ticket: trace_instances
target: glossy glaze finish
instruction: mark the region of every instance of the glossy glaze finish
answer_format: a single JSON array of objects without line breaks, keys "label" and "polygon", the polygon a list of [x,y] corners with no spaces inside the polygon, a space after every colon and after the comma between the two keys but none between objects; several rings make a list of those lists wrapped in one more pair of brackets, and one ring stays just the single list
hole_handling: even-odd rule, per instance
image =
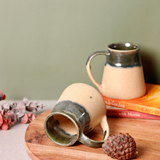
[{"label": "glossy glaze finish", "polygon": [[67,146],[72,145],[79,139],[79,135],[81,131],[85,132],[89,129],[90,119],[89,114],[86,109],[82,106],[76,103],[69,101],[59,101],[61,102],[57,103],[52,111],[47,117],[44,124],[45,124],[45,130],[47,135],[51,140],[57,144]]},{"label": "glossy glaze finish", "polygon": [[[110,98],[119,99],[132,99],[137,98],[143,96],[146,92],[145,83],[142,64],[139,50],[140,52],[140,46],[136,44],[130,43],[114,43],[107,46],[108,51],[98,51],[91,54],[88,58],[86,65],[87,72],[91,80],[96,86],[103,95]],[[98,83],[94,78],[91,71],[91,60],[98,55],[106,55],[107,59],[105,65],[101,84]]]},{"label": "glossy glaze finish", "polygon": [[[106,108],[104,100],[101,94],[94,88],[93,87],[83,83],[76,83],[69,86],[64,90],[52,111],[46,118],[45,122],[44,123],[44,128],[46,133],[51,140],[57,144],[64,146],[69,146],[74,144],[77,140],[84,144],[89,146],[92,147],[101,147],[102,144],[109,134],[109,129],[107,121],[106,112]],[[97,126],[100,123],[104,133],[105,134],[101,136],[104,137],[102,141],[96,141],[89,138],[85,135],[87,133]]]},{"label": "glossy glaze finish", "polygon": [[106,64],[110,64],[112,66],[119,67],[123,67],[128,68],[126,67],[142,66],[141,59],[139,52],[140,50],[140,46],[138,44],[126,43],[115,43],[108,45],[108,47],[107,48],[110,55],[108,61],[107,60]]}]

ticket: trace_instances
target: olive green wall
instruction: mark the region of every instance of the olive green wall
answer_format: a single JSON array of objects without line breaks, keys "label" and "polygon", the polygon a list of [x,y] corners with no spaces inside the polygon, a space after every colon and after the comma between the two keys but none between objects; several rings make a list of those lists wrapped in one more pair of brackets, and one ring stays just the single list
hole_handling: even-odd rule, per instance
[{"label": "olive green wall", "polygon": [[[30,99],[47,100],[57,99],[65,88],[69,85],[76,82],[82,82],[94,86],[87,75],[85,65],[87,58],[92,52],[99,50],[106,50],[106,45],[115,42],[134,42],[141,45],[141,52],[145,75],[146,82],[160,84],[160,0],[83,0],[18,0],[8,1],[0,0],[0,67],[1,71],[0,80],[0,90],[4,90],[8,100],[17,100],[21,99],[25,96]],[[93,61],[92,66],[94,77],[100,83],[105,59],[106,58],[102,56]]]}]

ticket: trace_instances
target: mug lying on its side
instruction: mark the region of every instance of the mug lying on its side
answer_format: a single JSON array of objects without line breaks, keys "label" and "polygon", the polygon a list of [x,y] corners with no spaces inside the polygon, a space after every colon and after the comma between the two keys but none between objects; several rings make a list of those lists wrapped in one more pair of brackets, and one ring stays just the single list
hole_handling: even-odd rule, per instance
[{"label": "mug lying on its side", "polygon": [[[109,135],[109,129],[107,121],[106,112],[106,108],[104,100],[100,93],[94,88],[93,87],[83,83],[76,83],[67,87],[63,92],[57,102],[52,111],[46,118],[44,124],[44,128],[47,135],[53,142],[59,145],[66,146],[68,146],[73,145],[76,141],[80,141],[82,143],[91,147],[101,147],[104,141]],[[86,136],[86,132],[87,133],[97,126],[100,123],[104,133],[102,141],[96,141]]]}]

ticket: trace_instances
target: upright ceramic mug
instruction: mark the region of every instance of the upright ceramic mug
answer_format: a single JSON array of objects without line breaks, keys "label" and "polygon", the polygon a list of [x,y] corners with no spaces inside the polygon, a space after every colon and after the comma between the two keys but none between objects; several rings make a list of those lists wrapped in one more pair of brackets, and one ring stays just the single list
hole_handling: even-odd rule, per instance
[{"label": "upright ceramic mug", "polygon": [[[101,147],[102,144],[109,134],[109,129],[107,121],[106,112],[106,108],[104,100],[101,94],[94,88],[93,87],[83,83],[76,83],[67,87],[63,92],[57,102],[52,111],[46,118],[44,124],[44,129],[48,137],[55,143],[59,145],[66,146],[68,146],[73,145],[76,141],[80,141],[82,143],[91,147]],[[104,133],[102,141],[96,141],[86,136],[86,132],[87,133],[97,126],[100,123]]]},{"label": "upright ceramic mug", "polygon": [[[110,98],[119,99],[132,99],[140,97],[144,95],[146,91],[145,83],[142,64],[139,50],[140,52],[140,47],[138,44],[130,43],[115,43],[108,45],[107,50],[108,51],[99,51],[95,52],[89,56],[86,64],[86,68],[89,76],[91,80],[102,94],[102,95]],[[95,80],[92,74],[91,69],[91,61],[94,57],[99,55],[105,55],[107,58],[106,63],[104,69],[102,81],[101,85]]]}]

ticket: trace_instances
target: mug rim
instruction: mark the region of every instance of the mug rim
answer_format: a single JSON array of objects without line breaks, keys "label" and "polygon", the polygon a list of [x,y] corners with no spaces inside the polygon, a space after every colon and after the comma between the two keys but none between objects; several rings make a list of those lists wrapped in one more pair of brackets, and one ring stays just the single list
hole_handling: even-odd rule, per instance
[{"label": "mug rim", "polygon": [[[49,139],[50,137],[50,140],[56,144],[63,146],[69,146],[74,144],[79,139],[80,133],[79,127],[77,123],[76,124],[76,120],[75,122],[73,118],[68,115],[62,112],[51,112],[46,118],[44,122],[44,129],[48,137]],[[77,138],[67,143],[61,143],[58,141],[56,141],[56,138],[53,139],[50,134],[47,125],[48,127],[47,123],[49,119],[53,116],[56,115],[61,115],[67,118],[71,121],[72,121],[76,129],[77,133],[78,134],[73,135],[69,135],[74,138],[75,137]]]},{"label": "mug rim", "polygon": [[[111,51],[117,52],[121,52],[125,53],[130,52],[135,52],[139,51],[141,47],[140,46],[139,44],[130,42],[119,42],[117,43],[112,43],[107,46],[107,49]],[[128,49],[123,50],[125,49],[115,49],[111,48],[111,45],[125,45],[127,47],[126,45],[128,45],[129,48],[130,45],[135,46],[136,46],[136,48]]]}]

